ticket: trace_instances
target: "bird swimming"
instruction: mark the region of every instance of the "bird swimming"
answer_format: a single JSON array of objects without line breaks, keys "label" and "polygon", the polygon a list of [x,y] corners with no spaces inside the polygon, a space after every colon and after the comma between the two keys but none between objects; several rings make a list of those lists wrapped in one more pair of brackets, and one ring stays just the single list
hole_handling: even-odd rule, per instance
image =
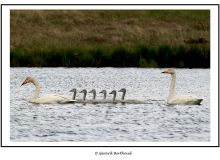
[{"label": "bird swimming", "polygon": [[167,101],[168,104],[200,104],[203,99],[198,98],[197,96],[191,95],[184,95],[176,97],[174,97],[175,86],[176,78],[176,73],[174,69],[172,68],[170,68],[165,71],[161,73],[171,74],[171,79],[170,90],[169,95]]},{"label": "bird swimming", "polygon": [[143,101],[132,99],[123,99],[125,98],[126,90],[125,88],[121,88],[118,92],[122,92],[123,94],[122,93],[122,97],[120,101],[120,102],[127,103],[141,104],[146,103]]},{"label": "bird swimming", "polygon": [[21,84],[23,85],[29,83],[33,83],[35,85],[36,89],[34,94],[30,97],[29,101],[35,103],[49,104],[58,103],[71,103],[76,101],[69,98],[69,97],[65,95],[51,94],[46,95],[42,97],[38,98],[39,96],[40,90],[40,86],[38,82],[33,78],[31,77],[27,77],[25,81]]}]

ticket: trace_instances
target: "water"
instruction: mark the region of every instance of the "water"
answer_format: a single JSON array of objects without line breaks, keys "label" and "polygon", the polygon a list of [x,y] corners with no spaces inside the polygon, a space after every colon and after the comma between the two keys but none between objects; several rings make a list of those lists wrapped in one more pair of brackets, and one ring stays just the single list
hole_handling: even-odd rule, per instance
[{"label": "water", "polygon": [[[187,141],[194,142],[200,141],[203,142],[210,141],[210,69],[176,69],[177,76],[176,85],[175,96],[186,94],[192,94],[204,99],[200,105],[167,105],[171,76],[168,74],[161,74],[167,69],[151,69],[129,68],[10,68],[10,140],[18,142],[37,142],[50,142],[54,141],[63,142],[67,141],[84,142],[116,142],[120,141],[129,142],[183,142]],[[97,92],[97,98],[100,99],[103,95],[98,93],[103,89],[107,89],[107,99],[113,97],[109,93],[114,89],[118,90],[124,87],[127,89],[126,98],[136,99],[145,101],[146,104],[68,104],[35,104],[28,101],[35,90],[34,84],[30,83],[21,86],[27,76],[31,76],[37,80],[41,87],[40,97],[47,94],[65,94],[72,98],[72,93],[68,91],[73,88],[77,88],[77,99],[84,96],[78,92],[84,88],[88,91],[95,88]],[[121,98],[122,93],[118,92],[116,98]],[[92,98],[92,94],[87,93],[87,99]]]}]

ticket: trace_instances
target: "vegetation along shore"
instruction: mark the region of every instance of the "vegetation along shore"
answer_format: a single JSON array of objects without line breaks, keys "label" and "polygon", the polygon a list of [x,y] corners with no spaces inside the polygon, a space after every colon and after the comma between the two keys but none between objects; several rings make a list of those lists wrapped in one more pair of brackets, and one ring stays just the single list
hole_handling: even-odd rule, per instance
[{"label": "vegetation along shore", "polygon": [[166,67],[189,68],[210,68],[210,10],[10,10],[10,66],[13,67]]}]

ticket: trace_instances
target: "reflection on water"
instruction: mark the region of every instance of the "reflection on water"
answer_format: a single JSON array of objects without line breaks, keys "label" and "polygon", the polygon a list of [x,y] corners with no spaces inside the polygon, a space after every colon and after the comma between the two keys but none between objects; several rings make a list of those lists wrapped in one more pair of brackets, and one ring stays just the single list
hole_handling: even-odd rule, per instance
[{"label": "reflection on water", "polygon": [[[200,105],[167,105],[166,101],[169,93],[171,75],[161,74],[164,69],[116,68],[10,68],[10,137],[11,141],[40,141],[42,142],[59,141],[109,142],[127,141],[145,142],[143,141],[156,142],[176,142],[189,141],[193,142],[198,141],[210,141],[210,69],[175,69],[177,74],[175,96],[186,94],[192,94],[204,99]],[[113,98],[110,92],[114,89],[118,91],[122,88],[127,88],[126,98],[142,100],[146,102],[145,104],[113,104],[109,103],[105,104],[83,104],[79,103],[73,104],[33,104],[28,101],[35,90],[34,85],[30,83],[22,86],[21,85],[27,76],[31,76],[37,80],[41,87],[40,97],[47,94],[62,94],[67,95],[71,98],[73,93],[68,91],[73,88],[77,88],[77,93],[76,98],[81,99],[84,95],[78,92],[83,89],[91,90],[96,89],[97,94],[96,99],[102,99],[104,94],[99,94],[100,90],[107,89],[107,99]],[[117,92],[117,99],[121,98],[122,92]],[[87,93],[87,99],[91,99],[93,94]]]}]

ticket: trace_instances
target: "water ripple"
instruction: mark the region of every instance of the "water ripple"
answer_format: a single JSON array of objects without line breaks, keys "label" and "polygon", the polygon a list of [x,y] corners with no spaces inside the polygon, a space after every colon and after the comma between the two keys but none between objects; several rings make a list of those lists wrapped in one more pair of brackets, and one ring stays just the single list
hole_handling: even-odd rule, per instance
[{"label": "water ripple", "polygon": [[[189,94],[193,94],[205,99],[201,105],[196,106],[186,105],[168,105],[166,102],[168,96],[171,77],[160,73],[165,69],[116,68],[10,68],[10,140],[22,142],[26,141],[55,142],[66,141],[103,142],[134,141],[141,142],[145,141],[154,142],[210,141],[210,69],[176,69],[177,74],[177,78],[175,95]],[[100,99],[104,96],[98,93],[103,89],[107,89],[107,100],[113,97],[109,94],[113,89],[118,90],[124,87],[127,91],[126,98],[142,100],[147,104],[82,104],[78,103],[74,104],[33,104],[28,101],[30,97],[35,91],[35,87],[31,84],[21,85],[27,76],[32,76],[38,81],[41,87],[41,91],[40,96],[52,93],[61,94],[65,94],[72,98],[72,93],[68,91],[73,88],[77,88],[77,99],[82,98],[83,95],[78,93],[82,89],[92,90],[94,87],[97,91],[97,98]],[[91,99],[93,94],[88,94],[86,98]],[[121,93],[117,92],[117,98],[121,98]]]}]

